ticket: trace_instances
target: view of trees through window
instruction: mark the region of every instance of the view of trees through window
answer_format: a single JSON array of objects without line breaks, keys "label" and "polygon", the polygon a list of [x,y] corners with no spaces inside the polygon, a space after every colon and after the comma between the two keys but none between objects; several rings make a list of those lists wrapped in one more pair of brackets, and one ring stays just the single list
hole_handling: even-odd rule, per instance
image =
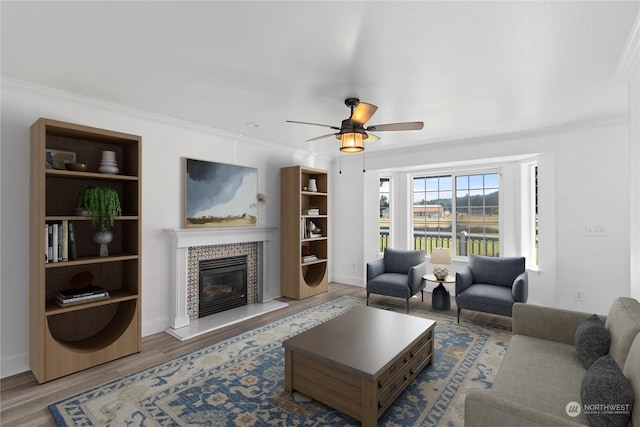
[{"label": "view of trees through window", "polygon": [[431,176],[418,176],[413,178],[413,204],[412,208],[413,226],[413,247],[431,253],[432,248],[439,247],[451,248],[454,255],[463,256],[475,254],[498,257],[500,253],[499,242],[499,173],[485,173],[483,174]]}]

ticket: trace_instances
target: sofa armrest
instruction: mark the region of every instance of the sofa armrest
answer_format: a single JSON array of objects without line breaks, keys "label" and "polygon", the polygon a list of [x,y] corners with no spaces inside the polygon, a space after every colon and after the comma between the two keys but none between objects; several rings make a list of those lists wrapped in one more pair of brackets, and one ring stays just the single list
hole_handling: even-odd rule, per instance
[{"label": "sofa armrest", "polygon": [[516,302],[527,302],[528,298],[528,273],[525,271],[517,276],[513,283],[512,290],[512,294]]},{"label": "sofa armrest", "polygon": [[571,427],[582,426],[582,424],[560,417],[546,413],[518,403],[497,397],[486,391],[472,390],[467,393],[465,399],[465,419],[464,423],[465,427],[511,427],[516,426],[521,427],[525,426],[530,427],[546,427],[550,426],[565,427]]},{"label": "sofa armrest", "polygon": [[461,293],[470,286],[473,282],[473,276],[471,270],[467,265],[462,270],[456,273],[455,286],[455,294],[457,295]]},{"label": "sofa armrest", "polygon": [[[575,345],[574,336],[578,325],[585,319],[591,315],[590,313],[567,310],[530,304],[518,303],[513,304],[513,323],[512,330],[514,335],[519,334],[566,344],[571,345]],[[607,317],[600,316],[603,320]]]},{"label": "sofa armrest", "polygon": [[412,291],[412,293],[416,293],[420,289],[424,288],[425,283],[423,278],[427,271],[427,263],[423,262],[410,268],[408,274],[408,284]]},{"label": "sofa armrest", "polygon": [[367,282],[372,279],[384,273],[385,271],[384,262],[384,258],[380,258],[373,261],[367,263]]}]

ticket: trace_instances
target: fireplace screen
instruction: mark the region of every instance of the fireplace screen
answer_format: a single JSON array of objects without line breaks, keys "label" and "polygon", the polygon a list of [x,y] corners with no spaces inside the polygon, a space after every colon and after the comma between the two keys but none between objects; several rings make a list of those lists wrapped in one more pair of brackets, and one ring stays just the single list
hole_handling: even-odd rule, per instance
[{"label": "fireplace screen", "polygon": [[215,313],[242,306],[247,304],[247,256],[241,256],[237,257],[225,258],[199,261],[199,317],[203,317]]}]

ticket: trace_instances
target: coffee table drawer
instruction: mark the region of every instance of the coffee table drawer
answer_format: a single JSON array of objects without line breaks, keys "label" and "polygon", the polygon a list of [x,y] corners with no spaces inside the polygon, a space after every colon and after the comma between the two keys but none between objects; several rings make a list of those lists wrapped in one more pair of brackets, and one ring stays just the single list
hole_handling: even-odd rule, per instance
[{"label": "coffee table drawer", "polygon": [[378,387],[381,389],[386,387],[393,379],[395,375],[399,375],[397,373],[407,371],[405,369],[409,362],[410,358],[410,351],[408,351],[402,355],[378,378]]}]

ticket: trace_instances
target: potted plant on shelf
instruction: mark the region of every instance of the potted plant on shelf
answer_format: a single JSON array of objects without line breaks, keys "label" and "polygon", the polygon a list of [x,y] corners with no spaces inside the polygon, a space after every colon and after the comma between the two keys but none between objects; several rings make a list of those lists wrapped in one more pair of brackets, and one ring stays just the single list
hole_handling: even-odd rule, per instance
[{"label": "potted plant on shelf", "polygon": [[91,186],[83,189],[79,195],[78,204],[78,210],[91,217],[93,223],[99,230],[94,236],[94,241],[100,245],[99,256],[108,256],[108,243],[112,242],[113,236],[111,229],[114,224],[114,218],[122,214],[118,193],[114,188]]}]

